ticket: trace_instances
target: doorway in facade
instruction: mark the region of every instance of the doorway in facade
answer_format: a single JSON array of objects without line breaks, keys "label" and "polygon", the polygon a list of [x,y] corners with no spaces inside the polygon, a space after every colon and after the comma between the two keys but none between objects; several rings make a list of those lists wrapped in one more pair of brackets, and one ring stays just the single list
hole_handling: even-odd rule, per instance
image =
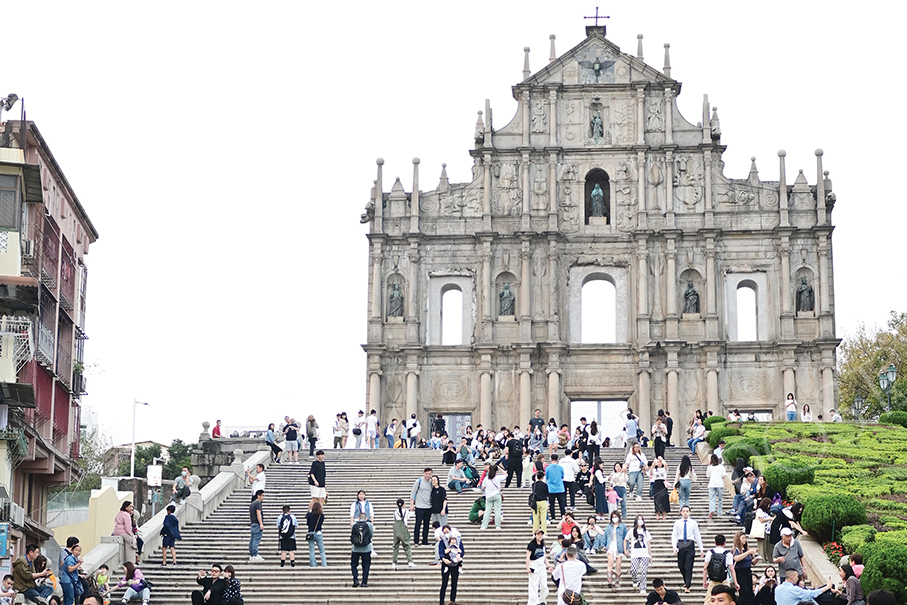
[{"label": "doorway in facade", "polygon": [[627,419],[621,417],[620,412],[626,410],[628,405],[626,400],[572,400],[570,409],[571,419],[571,433],[580,423],[580,418],[585,417],[588,424],[595,420],[598,424],[601,434],[605,437],[610,437],[612,443],[625,427]]},{"label": "doorway in facade", "polygon": [[[444,429],[447,433],[449,438],[454,439],[459,446],[459,438],[465,435],[467,426],[471,426],[471,414],[451,413],[450,414],[442,412],[442,418],[444,421]],[[434,428],[437,417],[437,412],[430,415],[429,422],[423,426]],[[434,434],[434,430],[431,430],[427,440]],[[422,435],[425,436],[425,431]]]}]

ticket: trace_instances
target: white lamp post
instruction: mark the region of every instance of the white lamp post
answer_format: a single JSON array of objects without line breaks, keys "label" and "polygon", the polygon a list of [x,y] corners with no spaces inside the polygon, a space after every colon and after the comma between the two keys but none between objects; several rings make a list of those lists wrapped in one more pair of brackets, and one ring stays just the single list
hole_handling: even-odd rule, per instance
[{"label": "white lamp post", "polygon": [[134,399],[133,406],[133,420],[132,435],[131,458],[131,463],[130,478],[135,478],[135,454],[136,450],[135,437],[136,411],[136,405],[142,405],[146,406],[150,405],[146,402],[141,402]]}]

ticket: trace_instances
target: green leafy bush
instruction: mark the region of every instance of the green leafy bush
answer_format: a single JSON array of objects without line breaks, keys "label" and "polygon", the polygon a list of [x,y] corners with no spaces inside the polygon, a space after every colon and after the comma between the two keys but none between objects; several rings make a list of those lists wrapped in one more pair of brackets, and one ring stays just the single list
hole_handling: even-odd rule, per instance
[{"label": "green leafy bush", "polygon": [[811,497],[805,507],[801,521],[803,528],[819,536],[822,541],[834,539],[832,533],[833,527],[839,529],[845,526],[866,524],[867,520],[865,504],[852,495],[846,494],[838,495],[822,495]]},{"label": "green leafy bush", "polygon": [[880,424],[897,425],[907,428],[907,412],[903,411],[893,411],[884,413],[880,416],[879,421]]},{"label": "green leafy bush", "polygon": [[717,448],[720,440],[730,436],[736,436],[740,434],[740,430],[733,427],[722,426],[717,428],[713,428],[710,432],[708,438],[709,444],[713,449]]},{"label": "green leafy bush", "polygon": [[706,418],[703,422],[704,427],[705,426],[706,430],[710,430],[713,424],[718,423],[723,423],[728,420],[724,417],[715,415]]},{"label": "green leafy bush", "polygon": [[853,525],[844,527],[841,532],[842,536],[840,541],[847,553],[851,553],[855,552],[864,544],[874,540],[877,530],[871,525]]},{"label": "green leafy bush", "polygon": [[780,493],[786,499],[788,486],[795,485],[812,484],[815,480],[815,469],[811,466],[791,466],[782,461],[778,461],[767,466],[764,470],[766,481],[773,491]]},{"label": "green leafy bush", "polygon": [[902,603],[907,602],[907,585],[904,580],[907,576],[907,545],[896,542],[886,541],[877,541],[864,544],[859,551],[863,555],[865,567],[860,579],[864,594],[868,594],[874,590],[883,589],[890,591],[895,595],[896,602]]},{"label": "green leafy bush", "polygon": [[733,465],[739,457],[747,461],[753,456],[762,455],[769,455],[771,452],[771,447],[768,442],[764,438],[756,437],[731,437],[725,440],[728,441],[728,446],[723,455],[725,461],[729,464]]},{"label": "green leafy bush", "polygon": [[903,529],[897,529],[899,530],[877,532],[874,537],[879,541],[899,543],[903,545],[907,546],[907,530]]}]

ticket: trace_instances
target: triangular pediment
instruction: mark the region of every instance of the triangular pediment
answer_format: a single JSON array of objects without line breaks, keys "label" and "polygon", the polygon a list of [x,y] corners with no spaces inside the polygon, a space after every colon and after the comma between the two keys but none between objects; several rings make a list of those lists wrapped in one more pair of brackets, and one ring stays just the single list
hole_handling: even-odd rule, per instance
[{"label": "triangular pediment", "polygon": [[526,78],[521,84],[540,85],[557,83],[567,85],[622,84],[644,81],[670,83],[672,79],[637,58],[622,52],[619,47],[597,32],[587,36],[584,40],[539,71]]}]

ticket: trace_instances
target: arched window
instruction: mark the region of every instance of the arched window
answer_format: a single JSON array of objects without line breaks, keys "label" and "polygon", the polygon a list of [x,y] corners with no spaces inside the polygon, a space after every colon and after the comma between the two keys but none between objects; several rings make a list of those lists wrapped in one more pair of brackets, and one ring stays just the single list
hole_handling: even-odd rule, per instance
[{"label": "arched window", "polygon": [[736,299],[737,341],[758,341],[757,302],[757,288],[755,283],[745,279],[738,284],[736,292]]},{"label": "arched window", "polygon": [[590,217],[602,217],[606,219],[607,224],[611,224],[610,193],[610,179],[608,174],[604,170],[596,168],[592,170],[586,175],[584,196],[585,204],[585,224],[590,224]]},{"label": "arched window", "polygon": [[463,293],[457,286],[450,286],[442,291],[441,308],[441,346],[454,346],[463,344],[463,326],[462,322],[463,300]]},{"label": "arched window", "polygon": [[616,342],[616,289],[613,283],[603,278],[592,278],[583,284],[581,294],[581,337],[582,343],[595,344]]}]

